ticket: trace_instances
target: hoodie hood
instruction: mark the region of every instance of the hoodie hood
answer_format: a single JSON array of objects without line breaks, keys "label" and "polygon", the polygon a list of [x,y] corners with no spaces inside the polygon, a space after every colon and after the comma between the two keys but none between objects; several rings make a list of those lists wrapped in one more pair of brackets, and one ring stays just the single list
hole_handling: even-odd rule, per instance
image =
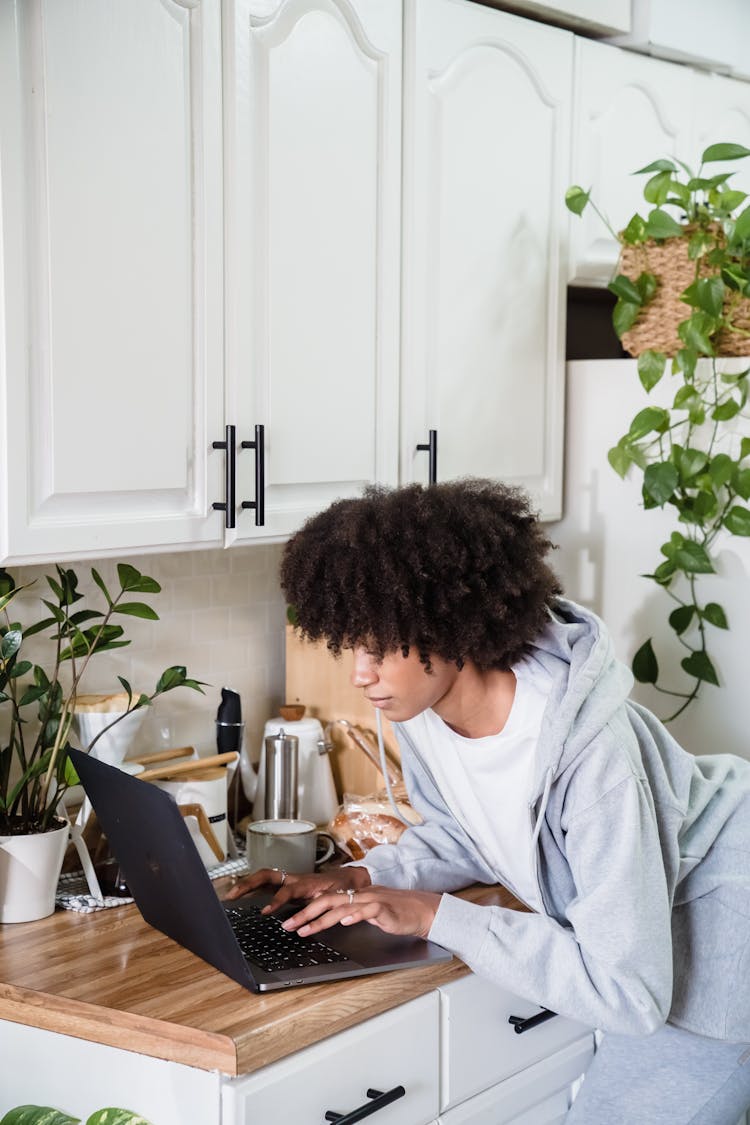
[{"label": "hoodie hood", "polygon": [[552,684],[542,723],[532,794],[535,801],[547,790],[556,776],[568,767],[609,722],[614,714],[628,698],[634,682],[632,674],[615,656],[609,632],[604,624],[594,613],[566,599],[558,599],[550,610],[548,625],[532,645],[527,659],[540,664],[551,678]]}]

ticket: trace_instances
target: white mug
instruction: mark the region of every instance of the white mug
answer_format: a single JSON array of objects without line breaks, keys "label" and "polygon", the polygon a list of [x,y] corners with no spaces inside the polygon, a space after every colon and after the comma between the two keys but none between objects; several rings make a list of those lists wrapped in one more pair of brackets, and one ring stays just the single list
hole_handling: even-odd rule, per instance
[{"label": "white mug", "polygon": [[[250,872],[263,868],[271,868],[297,874],[310,873],[332,856],[335,848],[334,841],[327,833],[319,831],[312,821],[286,819],[252,821],[248,826],[246,836],[246,854]],[[319,838],[327,844],[323,855],[317,856]]]},{"label": "white mug", "polygon": [[[218,767],[212,769],[204,769],[194,775],[187,773],[178,778],[154,782],[158,787],[167,791],[174,797],[184,816],[189,830],[204,865],[209,869],[226,859],[229,841],[227,815],[228,774],[224,768]],[[199,816],[201,809],[206,817]]]}]

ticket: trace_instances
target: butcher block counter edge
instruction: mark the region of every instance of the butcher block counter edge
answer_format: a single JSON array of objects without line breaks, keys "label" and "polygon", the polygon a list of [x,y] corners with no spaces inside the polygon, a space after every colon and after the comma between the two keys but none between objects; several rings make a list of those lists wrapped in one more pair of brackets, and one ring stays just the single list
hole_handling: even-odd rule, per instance
[{"label": "butcher block counter edge", "polygon": [[[465,975],[470,970],[458,959],[428,968],[402,970],[265,994],[251,993],[146,924],[134,905],[90,914],[61,911],[39,922],[0,925],[0,1018],[230,1076],[247,1074]],[[503,887],[474,887],[458,893],[475,902],[525,909]]]}]

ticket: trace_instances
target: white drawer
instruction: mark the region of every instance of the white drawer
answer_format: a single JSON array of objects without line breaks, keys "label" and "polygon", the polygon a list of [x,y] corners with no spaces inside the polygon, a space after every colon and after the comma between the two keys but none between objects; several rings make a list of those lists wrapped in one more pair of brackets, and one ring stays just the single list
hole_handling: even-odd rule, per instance
[{"label": "white drawer", "polygon": [[442,1114],[439,1119],[440,1125],[551,1125],[564,1117],[572,1101],[571,1087],[585,1071],[594,1055],[594,1036],[589,1034],[552,1055]]},{"label": "white drawer", "polygon": [[296,1125],[323,1125],[327,1110],[345,1114],[366,1103],[368,1088],[386,1092],[403,1085],[406,1094],[371,1114],[372,1125],[424,1125],[437,1117],[439,1076],[439,997],[435,991],[300,1051],[245,1078],[233,1080],[222,1091],[222,1125],[256,1125],[260,1122],[292,1122]]},{"label": "white drawer", "polygon": [[518,1072],[580,1037],[590,1030],[581,1024],[558,1016],[519,1034],[508,1021],[511,1015],[526,1018],[539,1013],[539,1008],[476,976],[470,975],[440,988],[442,1041],[441,1056],[441,1110],[456,1104]]}]

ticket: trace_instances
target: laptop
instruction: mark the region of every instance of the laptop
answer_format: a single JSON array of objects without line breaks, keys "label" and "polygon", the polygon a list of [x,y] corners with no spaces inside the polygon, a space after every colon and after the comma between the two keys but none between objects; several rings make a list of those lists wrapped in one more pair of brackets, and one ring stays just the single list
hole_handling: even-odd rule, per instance
[{"label": "laptop", "polygon": [[131,894],[145,921],[252,992],[262,992],[393,970],[425,966],[451,960],[452,955],[440,946],[422,939],[388,934],[365,922],[346,927],[339,925],[307,938],[282,930],[280,923],[301,908],[302,903],[288,904],[272,915],[262,915],[259,910],[274,897],[275,890],[259,890],[230,902],[221,902],[173,796],[162,789],[77,750],[69,750],[70,758],[126,879]]}]

